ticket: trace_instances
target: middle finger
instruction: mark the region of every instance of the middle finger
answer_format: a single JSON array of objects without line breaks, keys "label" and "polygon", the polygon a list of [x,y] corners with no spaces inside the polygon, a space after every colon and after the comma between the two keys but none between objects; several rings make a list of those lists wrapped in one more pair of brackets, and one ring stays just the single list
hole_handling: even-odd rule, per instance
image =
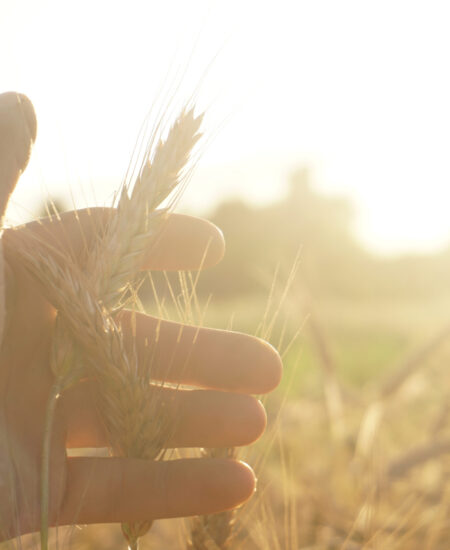
[{"label": "middle finger", "polygon": [[144,314],[124,311],[120,320],[128,344],[137,346],[138,360],[143,364],[150,362],[152,377],[156,379],[206,388],[242,393],[261,394],[271,391],[277,386],[281,378],[282,364],[279,354],[271,345],[259,338],[236,332],[184,325],[179,323],[161,320]]}]

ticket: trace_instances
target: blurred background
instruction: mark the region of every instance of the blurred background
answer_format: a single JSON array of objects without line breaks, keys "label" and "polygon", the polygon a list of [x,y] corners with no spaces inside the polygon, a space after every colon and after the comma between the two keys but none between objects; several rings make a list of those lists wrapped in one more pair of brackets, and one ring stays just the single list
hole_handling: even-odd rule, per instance
[{"label": "blurred background", "polygon": [[380,253],[435,251],[445,246],[450,236],[447,212],[449,168],[446,157],[450,123],[449,81],[446,69],[450,38],[447,32],[448,13],[446,2],[381,2],[333,1],[260,2],[168,1],[158,6],[151,1],[62,3],[55,0],[1,0],[0,41],[2,56],[1,90],[16,89],[28,94],[36,106],[40,127],[33,163],[17,190],[15,219],[34,213],[44,191],[81,206],[85,201],[106,200],[124,175],[140,126],[147,112],[163,93],[183,101],[197,91],[197,107],[208,112],[206,130],[208,139],[194,180],[185,198],[185,206],[205,213],[226,197],[243,198],[253,206],[281,199],[288,193],[290,171],[305,163],[314,167],[316,187],[324,192],[346,194],[355,204],[354,234],[363,245]]},{"label": "blurred background", "polygon": [[[53,200],[59,209],[109,204],[124,177],[146,116],[152,124],[161,108],[173,113],[188,99],[193,98],[199,112],[205,110],[204,137],[192,179],[178,206],[178,210],[210,218],[224,230],[228,251],[223,264],[201,276],[197,291],[237,307],[249,300],[261,303],[277,269],[287,272],[300,254],[297,276],[309,302],[316,301],[326,321],[335,317],[340,338],[348,339],[352,353],[346,358],[360,380],[368,377],[369,365],[388,364],[409,342],[432,331],[446,320],[450,293],[450,167],[447,150],[450,143],[450,82],[446,69],[450,44],[447,2],[359,1],[229,2],[200,1],[155,3],[133,0],[129,2],[81,1],[75,4],[50,0],[1,0],[0,46],[2,53],[1,89],[23,91],[34,101],[39,123],[38,138],[29,168],[20,180],[7,216],[12,225],[46,214],[47,203]],[[374,316],[370,330],[360,320]],[[359,367],[359,352],[364,358],[364,369]],[[357,325],[347,331],[345,321]]]},{"label": "blurred background", "polygon": [[[300,504],[287,512],[285,496],[271,495],[285,516],[303,511],[299,524],[309,526],[296,535],[295,548],[341,548],[347,536],[361,549],[380,532],[389,548],[447,548],[448,516],[449,381],[445,368],[449,361],[450,293],[450,147],[449,7],[446,1],[359,0],[184,2],[110,1],[0,0],[1,91],[17,90],[28,95],[35,105],[39,123],[38,138],[29,168],[20,181],[7,216],[11,225],[44,215],[50,200],[60,210],[110,203],[127,170],[141,125],[153,105],[150,122],[170,97],[173,112],[193,95],[199,111],[206,111],[203,142],[194,174],[177,210],[209,218],[224,231],[228,251],[222,264],[202,274],[195,288],[200,302],[188,320],[256,333],[271,340],[283,353],[286,375],[279,392],[268,400],[268,412],[282,438],[283,457],[292,455],[298,474],[293,481]],[[175,316],[186,306],[174,303],[167,281],[182,295],[183,284],[175,275],[153,275],[160,302],[156,306],[150,283],[144,285],[142,298],[149,309]],[[367,487],[354,482],[355,470],[368,482],[375,464],[390,479],[409,479],[408,485],[383,485],[392,507],[384,504],[376,522]],[[425,505],[403,522],[392,512],[408,496],[419,494]],[[284,524],[281,548],[294,548],[292,529]],[[421,521],[423,537],[408,538],[409,526]],[[305,446],[318,455],[312,466],[302,455]],[[271,475],[286,460],[270,455]],[[262,547],[253,534],[252,544]]]}]

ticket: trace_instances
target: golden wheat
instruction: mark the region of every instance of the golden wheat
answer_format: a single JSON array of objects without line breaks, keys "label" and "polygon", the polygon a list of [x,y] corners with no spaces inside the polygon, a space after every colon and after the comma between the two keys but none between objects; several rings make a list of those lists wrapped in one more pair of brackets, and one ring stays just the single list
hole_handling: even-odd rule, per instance
[{"label": "golden wheat", "polygon": [[[87,366],[99,382],[100,394],[100,410],[115,454],[138,458],[155,459],[162,450],[164,440],[170,435],[168,427],[158,414],[162,405],[150,388],[151,371],[138,367],[136,354],[125,348],[120,327],[110,313],[120,311],[122,294],[134,283],[145,253],[156,238],[168,209],[155,210],[161,203],[185,177],[184,169],[194,146],[200,137],[199,128],[203,117],[195,117],[193,109],[184,109],[170,130],[166,141],[159,140],[154,150],[150,149],[131,194],[124,184],[116,211],[110,218],[105,231],[96,236],[95,244],[89,254],[85,273],[62,252],[46,247],[42,242],[21,248],[22,259],[33,275],[40,280],[47,296],[58,312],[52,351],[51,364],[56,380],[50,396],[43,463],[42,547],[47,547],[48,501],[48,446],[55,400],[61,391],[78,380]],[[123,524],[123,531],[131,548],[136,548],[138,538],[148,530],[152,522],[142,522],[134,524]]]}]

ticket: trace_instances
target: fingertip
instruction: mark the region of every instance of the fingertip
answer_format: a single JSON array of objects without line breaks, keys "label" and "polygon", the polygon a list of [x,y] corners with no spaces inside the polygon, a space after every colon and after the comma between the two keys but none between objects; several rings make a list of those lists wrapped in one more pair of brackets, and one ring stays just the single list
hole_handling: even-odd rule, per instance
[{"label": "fingertip", "polygon": [[201,220],[209,226],[208,228],[210,233],[209,242],[207,246],[203,267],[212,267],[217,264],[223,259],[225,252],[225,239],[222,231],[217,226],[210,222],[206,220]]},{"label": "fingertip", "polygon": [[242,340],[243,344],[241,349],[245,351],[245,362],[248,366],[246,370],[247,381],[245,390],[250,393],[257,394],[264,394],[269,392],[276,388],[281,381],[283,368],[281,357],[276,349],[266,341],[260,338],[242,334]]},{"label": "fingertip", "polygon": [[281,380],[283,371],[283,365],[281,357],[276,348],[266,341],[259,339],[261,349],[260,352],[260,369],[261,373],[260,382],[260,388],[257,393],[265,394],[275,389],[279,384]]},{"label": "fingertip", "polygon": [[253,439],[248,443],[252,443],[261,437],[265,430],[267,426],[267,414],[265,408],[260,400],[256,400],[254,418],[255,418],[254,425],[254,430]]},{"label": "fingertip", "polygon": [[254,494],[256,490],[257,480],[254,472],[252,468],[246,463],[242,461],[238,461],[239,472],[241,492],[240,497],[240,504],[241,504],[249,500]]},{"label": "fingertip", "polygon": [[[184,264],[189,266],[190,269],[197,270],[212,267],[222,260],[225,252],[225,242],[223,233],[216,225],[209,221],[202,218],[196,218],[179,214],[171,215],[171,221],[175,226],[178,232],[177,239],[179,243],[179,248],[178,255],[182,256],[182,250],[186,251],[188,254],[184,260]],[[186,246],[183,246],[182,239],[186,239]],[[182,236],[182,229],[184,229],[184,235]],[[180,260],[177,258],[177,265]]]},{"label": "fingertip", "polygon": [[224,459],[223,471],[228,470],[227,475],[222,476],[222,483],[223,487],[221,487],[222,504],[223,510],[232,509],[243,504],[252,497],[256,490],[256,477],[251,467],[246,463],[242,461],[228,459]]},{"label": "fingertip", "polygon": [[236,440],[235,446],[242,446],[251,444],[261,437],[265,430],[267,423],[267,414],[260,400],[248,395],[234,396],[240,400],[239,407],[235,407],[236,412],[233,421],[233,429],[237,432],[234,436]]},{"label": "fingertip", "polygon": [[8,92],[0,94],[0,216],[4,213],[8,200],[21,174],[27,166],[31,152],[32,146],[36,137],[36,118],[33,106],[30,100],[25,96],[16,92]]},{"label": "fingertip", "polygon": [[179,270],[197,270],[214,266],[222,259],[225,251],[225,246],[223,234],[214,224],[204,219],[182,214],[170,214],[165,223],[157,239],[151,246],[143,267],[149,269],[172,271]]},{"label": "fingertip", "polygon": [[273,390],[280,382],[282,375],[282,362],[280,356],[274,347],[260,338],[243,333],[210,329],[204,329],[198,335],[196,342],[197,346],[191,358],[197,369],[194,376],[189,379],[189,383],[238,393],[255,394],[264,394]]},{"label": "fingertip", "polygon": [[[173,475],[168,483],[173,486],[169,491],[169,499],[172,503],[166,517],[212,514],[232,509],[244,503],[254,494],[256,486],[256,480],[254,472],[248,464],[231,458],[209,458],[197,460],[193,459],[185,461],[186,466],[190,466],[190,473],[185,469],[183,475],[176,479]],[[180,494],[184,495],[180,500]]]}]

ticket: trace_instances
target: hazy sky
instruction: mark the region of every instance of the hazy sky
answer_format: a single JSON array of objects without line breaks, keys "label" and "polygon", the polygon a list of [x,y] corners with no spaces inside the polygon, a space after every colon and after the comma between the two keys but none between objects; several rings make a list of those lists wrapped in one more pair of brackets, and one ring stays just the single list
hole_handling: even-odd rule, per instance
[{"label": "hazy sky", "polygon": [[450,44],[450,10],[448,1],[353,0],[187,2],[171,0],[160,2],[131,0],[123,1],[0,0],[0,90],[24,91],[33,101],[38,114],[39,132],[33,160],[16,193],[11,218],[25,216],[46,193],[59,196],[70,191],[77,205],[106,201],[124,175],[138,129],[157,94],[175,93],[181,101],[198,88],[199,107],[208,111],[205,127],[208,141],[185,200],[185,206],[204,211],[223,196],[237,195],[262,202],[281,197],[286,190],[286,176],[294,166],[306,162],[314,164],[317,183],[323,191],[349,194],[359,209],[358,226],[362,239],[374,249],[385,252],[436,248],[450,241],[450,80],[448,76]]}]

